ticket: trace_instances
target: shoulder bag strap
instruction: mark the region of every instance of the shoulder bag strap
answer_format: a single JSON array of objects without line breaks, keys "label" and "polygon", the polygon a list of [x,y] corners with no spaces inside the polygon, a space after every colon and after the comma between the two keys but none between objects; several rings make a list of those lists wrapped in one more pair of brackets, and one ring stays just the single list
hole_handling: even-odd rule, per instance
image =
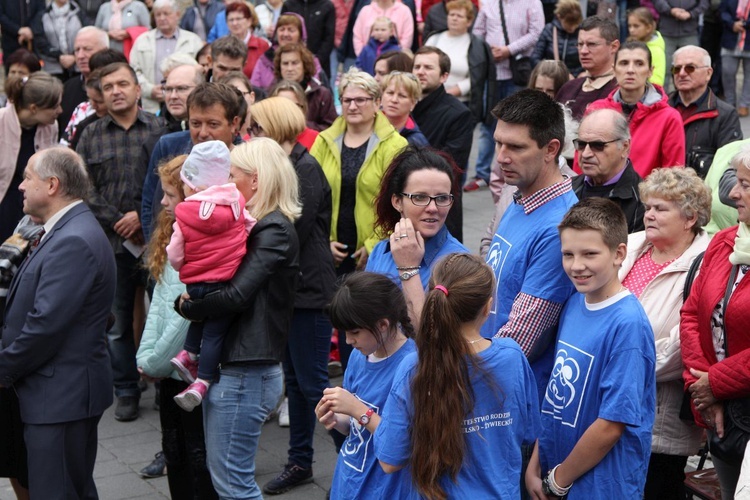
[{"label": "shoulder bag strap", "polygon": [[553,26],[553,53],[555,62],[560,60],[558,44],[558,31],[556,27],[557,26]]},{"label": "shoulder bag strap", "polygon": [[510,45],[510,41],[507,30],[503,4],[503,0],[498,0],[499,4],[499,9],[500,13],[501,21],[504,37],[506,42],[506,46]]},{"label": "shoulder bag strap", "polygon": [[683,303],[687,301],[691,291],[692,285],[696,277],[705,253],[705,251],[697,255],[694,259],[687,273],[683,291]]}]

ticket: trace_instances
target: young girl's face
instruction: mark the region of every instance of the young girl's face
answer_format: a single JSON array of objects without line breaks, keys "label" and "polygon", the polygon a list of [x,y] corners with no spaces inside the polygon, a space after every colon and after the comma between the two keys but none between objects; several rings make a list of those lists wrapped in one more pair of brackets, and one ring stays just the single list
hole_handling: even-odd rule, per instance
[{"label": "young girl's face", "polygon": [[371,36],[376,40],[382,43],[388,40],[392,34],[392,31],[389,23],[383,22],[377,22],[373,24],[371,31]]},{"label": "young girl's face", "polygon": [[346,343],[359,351],[366,357],[374,353],[380,357],[385,357],[385,351],[383,348],[388,332],[388,320],[379,320],[378,325],[379,331],[375,331],[365,328],[357,328],[345,331],[346,335]]},{"label": "young girl's face", "polygon": [[168,183],[162,181],[162,189],[164,194],[162,198],[161,203],[164,211],[172,218],[174,218],[174,210],[176,206],[180,203],[181,199],[178,192],[177,188]]},{"label": "young girl's face", "polygon": [[635,16],[629,16],[628,20],[628,24],[629,36],[637,40],[645,42],[649,41],[653,33],[652,26],[647,24],[639,18]]},{"label": "young girl's face", "polygon": [[554,99],[556,94],[554,86],[554,80],[547,76],[540,75],[536,77],[533,88],[536,90],[542,91]]}]

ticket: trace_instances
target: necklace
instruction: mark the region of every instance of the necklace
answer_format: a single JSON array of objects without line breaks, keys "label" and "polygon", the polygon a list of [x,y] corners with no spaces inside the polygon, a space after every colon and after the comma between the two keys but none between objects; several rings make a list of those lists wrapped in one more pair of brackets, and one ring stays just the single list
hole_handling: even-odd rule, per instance
[{"label": "necklace", "polygon": [[479,338],[479,339],[469,341],[468,339],[466,342],[472,345],[483,340],[488,340],[484,338]]}]

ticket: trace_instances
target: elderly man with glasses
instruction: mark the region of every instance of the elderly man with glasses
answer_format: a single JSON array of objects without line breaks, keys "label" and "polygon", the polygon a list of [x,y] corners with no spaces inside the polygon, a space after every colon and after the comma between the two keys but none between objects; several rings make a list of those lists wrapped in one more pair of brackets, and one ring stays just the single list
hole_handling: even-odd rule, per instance
[{"label": "elderly man with glasses", "polygon": [[583,118],[578,131],[578,138],[573,141],[578,154],[579,165],[583,174],[572,179],[572,189],[578,198],[601,197],[607,198],[620,206],[626,216],[629,234],[644,230],[644,208],[641,202],[638,186],[642,179],[634,169],[629,157],[631,145],[631,138],[628,121],[621,112],[610,109],[602,109],[591,112]]},{"label": "elderly man with glasses", "polygon": [[698,46],[690,45],[676,50],[673,57],[672,73],[676,90],[670,97],[669,104],[679,112],[683,120],[686,142],[686,156],[685,165],[695,169],[701,178],[705,178],[716,152],[720,147],[743,138],[737,111],[729,104],[717,98],[709,86],[712,74],[711,58],[706,50]]}]

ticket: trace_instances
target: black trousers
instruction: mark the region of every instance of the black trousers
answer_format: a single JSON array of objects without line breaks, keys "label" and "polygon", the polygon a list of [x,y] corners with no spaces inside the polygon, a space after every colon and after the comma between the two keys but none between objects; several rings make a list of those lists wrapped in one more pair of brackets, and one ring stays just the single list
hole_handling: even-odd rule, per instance
[{"label": "black trousers", "polygon": [[652,453],[650,459],[644,497],[645,500],[683,500],[686,495],[684,487],[684,482],[685,476],[684,471],[688,456],[682,456]]},{"label": "black trousers", "polygon": [[90,418],[56,424],[24,424],[24,435],[28,457],[29,485],[30,498],[37,499],[54,500],[83,499],[90,500],[99,499],[93,477],[93,473],[97,451],[97,428],[101,415]]}]

